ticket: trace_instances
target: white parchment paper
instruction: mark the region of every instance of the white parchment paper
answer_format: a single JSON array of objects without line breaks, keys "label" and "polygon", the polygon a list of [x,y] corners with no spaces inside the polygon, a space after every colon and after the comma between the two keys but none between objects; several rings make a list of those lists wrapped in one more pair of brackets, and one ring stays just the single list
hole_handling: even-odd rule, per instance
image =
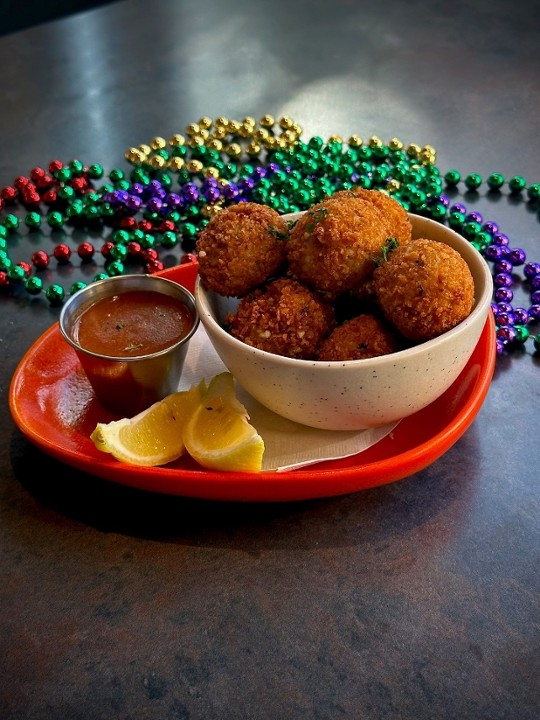
[{"label": "white parchment paper", "polygon": [[[288,420],[265,408],[241,387],[237,384],[237,396],[249,413],[250,421],[264,440],[265,446],[262,471],[276,471],[281,472],[327,460],[342,458],[357,454],[368,448],[393,431],[398,422],[378,428],[358,431],[334,431],[311,428]],[[187,389],[204,378],[208,383],[213,376],[227,370],[211,344],[202,325],[200,325],[190,344],[179,389]]]}]

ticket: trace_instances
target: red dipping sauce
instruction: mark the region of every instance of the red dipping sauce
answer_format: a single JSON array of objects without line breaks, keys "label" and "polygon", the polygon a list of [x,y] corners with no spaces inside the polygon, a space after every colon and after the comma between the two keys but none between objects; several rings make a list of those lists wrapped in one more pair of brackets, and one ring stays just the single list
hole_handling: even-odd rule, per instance
[{"label": "red dipping sauce", "polygon": [[113,277],[90,284],[72,295],[64,305],[60,314],[59,325],[62,335],[75,352],[99,402],[104,407],[124,417],[132,416],[178,389],[190,339],[198,329],[199,319],[193,295],[184,287],[161,276],[135,274]]},{"label": "red dipping sauce", "polygon": [[111,357],[135,357],[157,353],[175,344],[188,334],[193,326],[194,318],[190,309],[178,298],[151,290],[131,290],[99,299],[93,303],[81,308],[73,322],[71,336],[81,347],[90,352]]}]

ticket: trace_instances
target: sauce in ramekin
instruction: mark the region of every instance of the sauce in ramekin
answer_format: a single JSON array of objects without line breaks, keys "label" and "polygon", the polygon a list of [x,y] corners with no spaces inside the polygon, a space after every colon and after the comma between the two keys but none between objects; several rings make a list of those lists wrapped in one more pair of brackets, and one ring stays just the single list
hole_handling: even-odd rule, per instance
[{"label": "sauce in ramekin", "polygon": [[71,331],[72,337],[81,347],[90,352],[111,357],[136,357],[156,353],[174,345],[187,335],[193,326],[194,318],[192,311],[177,297],[149,290],[132,290],[102,298],[84,307],[78,312]]}]

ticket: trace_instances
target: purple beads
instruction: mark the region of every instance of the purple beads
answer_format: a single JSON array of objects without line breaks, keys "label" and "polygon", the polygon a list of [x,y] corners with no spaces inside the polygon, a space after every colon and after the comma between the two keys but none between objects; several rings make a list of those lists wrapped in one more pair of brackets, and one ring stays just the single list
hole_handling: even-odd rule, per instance
[{"label": "purple beads", "polygon": [[525,262],[526,258],[526,254],[524,250],[519,248],[510,250],[507,256],[510,261],[514,266],[521,265]]},{"label": "purple beads", "polygon": [[512,286],[513,282],[512,276],[508,273],[498,273],[494,276],[493,280],[496,287],[502,287],[509,288]]},{"label": "purple beads", "polygon": [[536,262],[529,262],[525,264],[523,271],[525,276],[525,277],[529,279],[534,277],[540,274],[540,263]]}]

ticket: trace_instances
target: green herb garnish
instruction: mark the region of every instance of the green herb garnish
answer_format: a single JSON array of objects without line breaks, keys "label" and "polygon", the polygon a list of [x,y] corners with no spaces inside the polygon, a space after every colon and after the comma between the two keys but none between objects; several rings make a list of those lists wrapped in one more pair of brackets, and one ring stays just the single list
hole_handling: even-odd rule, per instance
[{"label": "green herb garnish", "polygon": [[390,255],[393,251],[399,247],[399,241],[395,238],[392,237],[387,239],[380,253],[374,260],[375,265],[379,266],[388,261]]},{"label": "green herb garnish", "polygon": [[288,233],[286,232],[281,231],[273,227],[269,227],[267,231],[277,239],[282,240],[284,240],[288,238]]},{"label": "green herb garnish", "polygon": [[321,207],[314,210],[309,210],[308,215],[311,221],[306,226],[306,232],[312,233],[316,224],[322,221],[326,216],[329,210],[325,207]]}]

